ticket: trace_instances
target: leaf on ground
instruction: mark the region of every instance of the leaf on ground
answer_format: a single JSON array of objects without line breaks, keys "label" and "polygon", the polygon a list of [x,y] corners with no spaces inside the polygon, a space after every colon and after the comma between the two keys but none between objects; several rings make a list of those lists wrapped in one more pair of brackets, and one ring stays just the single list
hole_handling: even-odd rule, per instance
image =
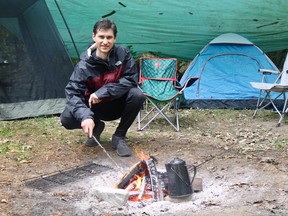
[{"label": "leaf on ground", "polygon": [[1,202],[0,203],[7,204],[8,204],[8,201],[5,199],[1,199]]},{"label": "leaf on ground", "polygon": [[276,205],[272,204],[265,204],[265,208],[271,210],[269,211],[273,211],[273,210],[278,208]]},{"label": "leaf on ground", "polygon": [[33,161],[24,159],[19,162],[21,164],[27,163],[31,163]]},{"label": "leaf on ground", "polygon": [[261,163],[269,163],[274,165],[278,165],[279,163],[273,158],[269,157],[265,157],[261,159],[260,162]]},{"label": "leaf on ground", "polygon": [[55,212],[54,211],[53,216],[61,216],[64,215],[60,212]]},{"label": "leaf on ground", "polygon": [[205,201],[201,203],[204,204],[206,206],[220,206],[221,204],[221,202],[216,200],[207,200],[209,201]]}]

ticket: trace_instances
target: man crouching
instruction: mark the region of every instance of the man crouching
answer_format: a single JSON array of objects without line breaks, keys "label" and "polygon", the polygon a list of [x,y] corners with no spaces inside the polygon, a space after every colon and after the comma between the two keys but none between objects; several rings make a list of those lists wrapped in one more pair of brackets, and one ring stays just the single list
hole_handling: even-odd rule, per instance
[{"label": "man crouching", "polygon": [[92,135],[100,142],[100,136],[105,127],[104,121],[112,121],[120,118],[120,122],[112,137],[111,147],[116,150],[118,155],[122,157],[126,157],[132,154],[127,142],[126,133],[134,121],[145,99],[141,90],[137,87],[138,81],[138,70],[131,54],[128,48],[123,46],[115,45],[117,33],[117,28],[114,22],[108,19],[103,19],[95,23],[93,30],[92,37],[94,43],[87,50],[81,54],[79,63],[76,66],[65,89],[67,104],[63,112],[60,117],[61,124],[67,129],[77,129],[82,128],[85,134],[88,135],[87,146],[98,146]]}]

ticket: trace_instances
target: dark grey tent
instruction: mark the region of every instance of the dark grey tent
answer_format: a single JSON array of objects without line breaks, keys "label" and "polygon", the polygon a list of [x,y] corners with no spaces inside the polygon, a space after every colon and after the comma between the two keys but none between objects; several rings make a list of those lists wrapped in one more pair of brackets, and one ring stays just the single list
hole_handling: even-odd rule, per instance
[{"label": "dark grey tent", "polygon": [[65,103],[64,89],[66,84],[73,69],[73,65],[69,56],[64,46],[60,36],[44,0],[0,0],[0,97],[0,120],[4,120],[55,114],[59,113],[63,110]]}]

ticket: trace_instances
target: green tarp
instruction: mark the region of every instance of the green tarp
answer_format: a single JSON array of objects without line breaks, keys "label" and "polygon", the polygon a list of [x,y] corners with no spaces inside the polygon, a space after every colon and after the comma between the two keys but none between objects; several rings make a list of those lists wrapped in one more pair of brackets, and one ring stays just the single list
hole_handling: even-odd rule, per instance
[{"label": "green tarp", "polygon": [[[118,1],[110,0],[46,0],[48,6],[50,10],[66,46],[71,56],[77,57],[76,47],[79,53],[86,49],[88,44],[91,40],[92,28],[96,20],[105,17],[113,19],[117,24],[119,31],[117,43],[125,45],[130,45],[137,56],[144,52],[151,52],[164,56],[175,57],[190,60],[209,42],[214,38],[224,33],[237,33],[252,41],[265,52],[281,50],[288,48],[288,25],[287,0],[240,0],[236,1],[226,0],[179,0],[175,1],[167,0],[122,0]],[[75,44],[74,48],[73,39]]]}]

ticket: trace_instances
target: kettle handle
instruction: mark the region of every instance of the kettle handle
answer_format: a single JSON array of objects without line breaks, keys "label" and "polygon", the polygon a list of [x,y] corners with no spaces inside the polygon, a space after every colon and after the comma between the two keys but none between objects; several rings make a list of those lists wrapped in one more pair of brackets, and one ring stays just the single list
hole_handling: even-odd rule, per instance
[{"label": "kettle handle", "polygon": [[191,186],[195,178],[197,171],[196,166],[192,164],[193,165],[186,165],[187,169],[190,170],[192,166],[193,168],[193,176],[191,182]]}]

